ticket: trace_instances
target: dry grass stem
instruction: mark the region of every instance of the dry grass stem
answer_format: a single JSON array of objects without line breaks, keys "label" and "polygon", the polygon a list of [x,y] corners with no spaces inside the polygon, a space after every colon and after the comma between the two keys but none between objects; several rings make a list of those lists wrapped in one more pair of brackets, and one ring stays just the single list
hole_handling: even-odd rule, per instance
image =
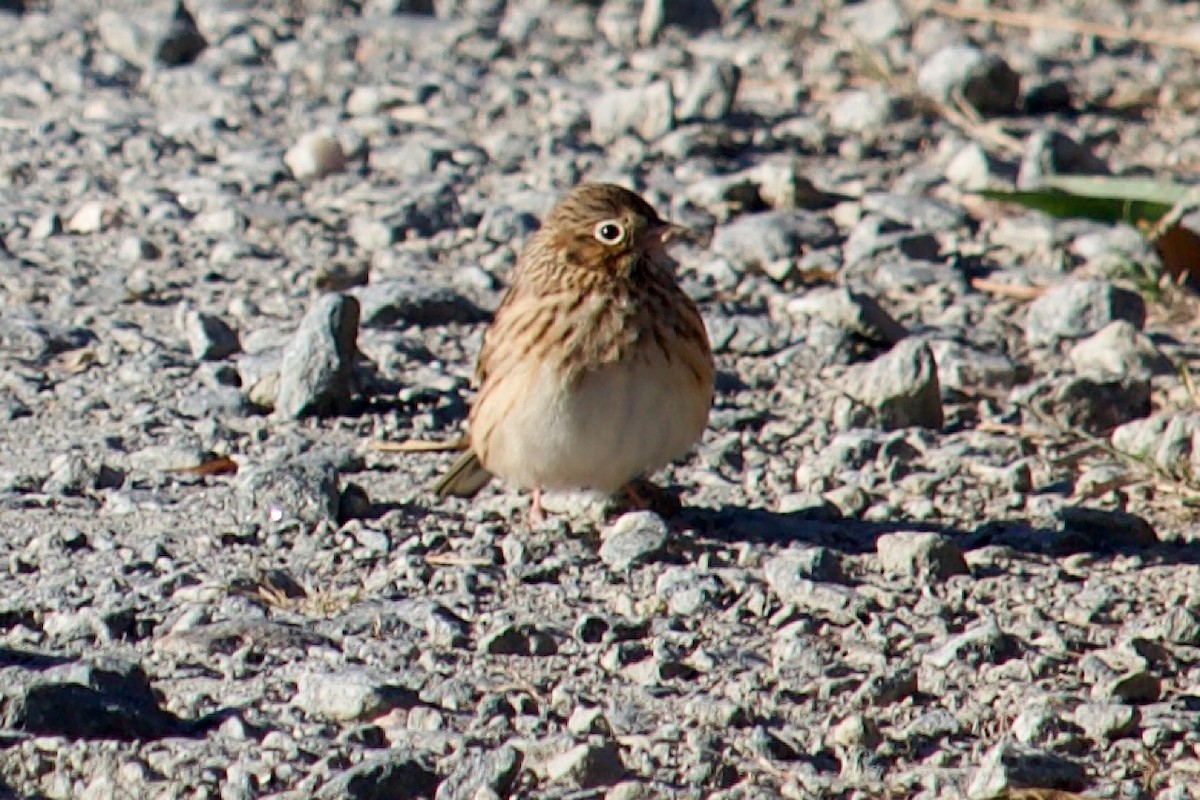
[{"label": "dry grass stem", "polygon": [[1047,29],[1066,31],[1082,35],[1121,41],[1134,41],[1139,43],[1181,49],[1200,54],[1200,38],[1158,30],[1119,26],[1061,17],[1056,15],[983,8],[970,8],[950,3],[936,3],[929,9],[935,13],[956,19],[986,22],[1032,30]]}]

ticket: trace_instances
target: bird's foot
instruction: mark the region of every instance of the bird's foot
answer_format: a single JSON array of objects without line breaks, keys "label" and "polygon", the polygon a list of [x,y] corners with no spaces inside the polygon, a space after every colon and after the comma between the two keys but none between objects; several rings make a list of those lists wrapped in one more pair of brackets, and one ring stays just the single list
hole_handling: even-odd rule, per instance
[{"label": "bird's foot", "polygon": [[531,493],[530,507],[528,513],[528,520],[530,527],[535,527],[544,523],[547,519],[546,512],[542,506],[541,497],[542,492],[540,487],[535,487]]}]

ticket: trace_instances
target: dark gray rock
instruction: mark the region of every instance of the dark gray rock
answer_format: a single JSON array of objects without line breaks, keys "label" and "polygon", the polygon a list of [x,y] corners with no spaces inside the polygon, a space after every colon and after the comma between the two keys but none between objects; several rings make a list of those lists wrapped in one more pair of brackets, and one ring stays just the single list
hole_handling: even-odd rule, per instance
[{"label": "dark gray rock", "polygon": [[960,548],[950,538],[940,534],[925,532],[896,532],[880,536],[875,543],[881,565],[887,571],[901,575],[923,584],[927,582],[938,583],[956,575],[969,575],[970,571]]},{"label": "dark gray rock", "polygon": [[1092,433],[1107,434],[1121,424],[1147,416],[1151,410],[1151,385],[1148,377],[1135,375],[1127,378],[1114,380],[1100,380],[1083,376],[1072,376],[1064,378],[1049,378],[1020,387],[1013,392],[1013,399],[1037,407],[1043,415],[1049,415],[1065,426],[1082,429]]},{"label": "dark gray rock", "polygon": [[133,65],[145,69],[156,65],[177,66],[192,63],[207,46],[207,41],[198,29],[194,18],[182,2],[157,2],[148,4],[136,12],[106,10],[101,12],[97,20],[98,31],[101,39],[109,49]]},{"label": "dark gray rock", "polygon": [[767,561],[763,568],[766,581],[782,598],[791,594],[797,580],[806,581],[843,581],[845,577],[840,559],[832,550],[824,547],[806,547],[793,545]]},{"label": "dark gray rock", "polygon": [[940,428],[944,420],[936,363],[927,342],[909,339],[901,341],[885,354],[867,364],[850,368],[840,384],[841,391],[870,411],[880,426],[889,430],[912,426]]},{"label": "dark gray rock", "polygon": [[614,784],[624,777],[626,770],[621,758],[619,747],[615,741],[602,736],[590,736],[588,741],[577,745],[547,760],[543,767],[549,781],[579,788],[589,788]]},{"label": "dark gray rock", "polygon": [[943,670],[958,662],[975,669],[982,664],[998,664],[1017,656],[1023,648],[1018,640],[1001,629],[995,619],[989,617],[959,633],[950,636],[925,654],[924,662],[932,667]]},{"label": "dark gray rock", "polygon": [[1124,320],[1140,329],[1144,323],[1146,314],[1145,304],[1141,296],[1134,292],[1119,288],[1105,281],[1071,279],[1049,290],[1032,302],[1027,309],[1025,324],[1026,341],[1032,346],[1052,345],[1062,340],[1083,338],[1098,331],[1114,321]]},{"label": "dark gray rock", "polygon": [[184,331],[193,357],[199,360],[212,361],[221,360],[238,351],[240,346],[237,334],[228,324],[218,317],[192,310],[187,313],[184,320]]},{"label": "dark gray rock", "polygon": [[647,45],[653,43],[665,26],[676,26],[692,34],[698,34],[721,25],[722,19],[720,8],[711,0],[645,0],[639,22],[638,36],[640,44]]},{"label": "dark gray rock", "polygon": [[537,656],[553,656],[558,650],[556,642],[552,636],[532,625],[501,624],[483,636],[479,646],[480,651],[492,655]]},{"label": "dark gray rock", "polygon": [[435,800],[474,800],[489,791],[500,797],[508,797],[513,789],[524,760],[523,753],[512,746],[505,745],[493,750],[470,750],[453,768],[438,787]]},{"label": "dark gray rock", "polygon": [[338,481],[338,469],[332,460],[319,453],[314,453],[280,463],[241,471],[238,477],[238,486],[252,517],[258,522],[276,525],[299,523],[307,527],[322,522],[336,523],[340,500]]},{"label": "dark gray rock", "polygon": [[359,305],[356,299],[342,295],[325,295],[316,299],[306,314],[292,339],[283,350],[274,409],[286,418],[342,412],[349,405],[351,394],[350,371],[357,352]]},{"label": "dark gray rock", "polygon": [[1088,148],[1060,131],[1042,129],[1031,134],[1026,143],[1026,148],[1019,167],[1017,178],[1017,188],[1025,190],[1035,190],[1040,188],[1045,178],[1056,175],[1087,174],[1103,175],[1109,173],[1108,166]]},{"label": "dark gray rock", "polygon": [[847,288],[812,290],[788,302],[787,310],[790,315],[800,320],[818,319],[854,335],[887,345],[893,345],[908,336],[908,331],[885,310],[872,295],[854,292]]},{"label": "dark gray rock", "polygon": [[382,755],[367,758],[361,763],[342,772],[324,784],[316,794],[317,800],[428,800],[434,796],[441,781],[436,772],[409,753],[402,750],[391,750]]},{"label": "dark gray rock", "polygon": [[967,790],[968,800],[987,800],[1005,795],[1011,791],[1021,789],[1080,791],[1087,787],[1088,779],[1087,773],[1083,766],[1062,756],[1046,751],[1026,747],[1004,740],[988,751],[975,771]]},{"label": "dark gray rock", "polygon": [[982,114],[1005,114],[1015,111],[1020,94],[1020,78],[1000,55],[986,53],[970,45],[949,45],[939,50],[927,59],[918,71],[917,85],[924,94],[939,101],[952,103],[953,94],[958,93]]}]

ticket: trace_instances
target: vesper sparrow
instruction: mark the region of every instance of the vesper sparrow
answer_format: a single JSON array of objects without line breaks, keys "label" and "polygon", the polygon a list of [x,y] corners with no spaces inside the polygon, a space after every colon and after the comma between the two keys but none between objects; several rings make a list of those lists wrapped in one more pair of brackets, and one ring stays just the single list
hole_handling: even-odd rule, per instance
[{"label": "vesper sparrow", "polygon": [[672,273],[676,265],[664,246],[684,229],[664,221],[639,195],[612,184],[584,184],[573,190],[553,209],[519,255],[509,289],[485,335],[475,373],[478,394],[470,414],[469,448],[434,487],[438,495],[472,496],[495,474],[531,492],[530,521],[542,520],[541,490],[589,490],[612,494],[636,478],[687,454],[707,424],[714,386],[714,366],[706,329],[695,303],[679,288]]}]

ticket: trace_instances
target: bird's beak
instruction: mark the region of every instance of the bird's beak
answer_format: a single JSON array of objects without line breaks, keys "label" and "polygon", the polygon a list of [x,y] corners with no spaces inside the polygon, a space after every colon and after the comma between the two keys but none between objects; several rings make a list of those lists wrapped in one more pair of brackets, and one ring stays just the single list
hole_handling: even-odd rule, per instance
[{"label": "bird's beak", "polygon": [[699,240],[697,233],[691,229],[684,226],[669,222],[663,221],[655,228],[660,242],[665,246],[680,242],[697,243]]}]

